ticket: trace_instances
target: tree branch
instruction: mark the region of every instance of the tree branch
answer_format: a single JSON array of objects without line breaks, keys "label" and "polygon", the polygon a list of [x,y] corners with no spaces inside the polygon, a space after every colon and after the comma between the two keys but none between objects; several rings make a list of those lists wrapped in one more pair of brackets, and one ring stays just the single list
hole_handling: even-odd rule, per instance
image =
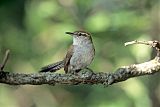
[{"label": "tree branch", "polygon": [[59,84],[67,84],[71,85],[86,84],[98,84],[111,85],[111,84],[119,82],[124,81],[130,78],[145,75],[151,75],[155,73],[160,71],[160,63],[154,59],[154,60],[140,64],[136,64],[119,68],[115,73],[103,73],[105,72],[96,73],[90,72],[90,71],[86,69],[77,75],[67,74],[49,73],[42,73],[28,74],[24,74],[5,72],[0,72],[0,83],[3,83],[13,85],[23,85],[28,84],[35,85],[48,84],[52,85]]},{"label": "tree branch", "polygon": [[[144,63],[138,64],[132,64],[134,65],[120,67],[120,68],[116,70],[116,72],[111,73],[107,73],[103,72],[95,73],[88,69],[85,69],[78,73],[77,75],[69,74],[49,73],[51,72],[43,73],[25,74],[15,73],[7,72],[3,72],[5,71],[0,72],[0,83],[8,84],[13,85],[27,85],[25,84],[36,85],[47,84],[51,85],[62,84],[74,85],[83,84],[98,84],[109,85],[120,82],[124,81],[130,78],[135,77],[146,75],[151,75],[155,73],[160,72],[160,59],[158,53],[157,56],[152,60]],[[156,47],[160,45],[158,45],[154,47],[159,51],[159,48]],[[155,42],[158,44],[160,44],[159,42]],[[153,43],[155,43],[154,41]]]}]

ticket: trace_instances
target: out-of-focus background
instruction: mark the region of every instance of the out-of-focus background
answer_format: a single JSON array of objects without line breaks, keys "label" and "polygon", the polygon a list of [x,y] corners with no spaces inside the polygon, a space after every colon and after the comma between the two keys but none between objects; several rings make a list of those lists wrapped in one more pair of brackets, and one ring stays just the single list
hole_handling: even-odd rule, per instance
[{"label": "out-of-focus background", "polygon": [[[96,72],[114,72],[118,67],[147,61],[154,57],[154,52],[150,47],[143,45],[136,45],[127,47],[123,46],[125,42],[135,40],[160,40],[160,4],[159,0],[0,0],[0,57],[1,61],[6,49],[11,49],[11,55],[6,67],[5,70],[12,72],[27,73],[36,73],[43,66],[60,60],[64,58],[67,49],[72,42],[72,38],[64,33],[67,31],[72,31],[84,29],[92,34],[93,40],[96,50],[96,56],[90,67]],[[51,86],[47,85],[35,86],[28,85],[22,86],[15,86],[0,84],[0,107],[160,107],[160,74],[156,74],[152,76],[147,76],[130,79],[121,83],[115,84],[106,88],[101,85],[96,85],[88,86],[90,85],[69,86],[65,85]],[[57,72],[60,73],[64,73],[63,70]]]}]

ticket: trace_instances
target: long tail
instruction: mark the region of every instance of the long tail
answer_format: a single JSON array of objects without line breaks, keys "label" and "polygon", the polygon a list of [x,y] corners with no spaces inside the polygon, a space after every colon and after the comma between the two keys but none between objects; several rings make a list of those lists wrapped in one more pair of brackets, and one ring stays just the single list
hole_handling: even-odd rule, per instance
[{"label": "long tail", "polygon": [[40,72],[54,72],[64,67],[64,60],[58,62],[45,66],[46,67],[42,67]]}]

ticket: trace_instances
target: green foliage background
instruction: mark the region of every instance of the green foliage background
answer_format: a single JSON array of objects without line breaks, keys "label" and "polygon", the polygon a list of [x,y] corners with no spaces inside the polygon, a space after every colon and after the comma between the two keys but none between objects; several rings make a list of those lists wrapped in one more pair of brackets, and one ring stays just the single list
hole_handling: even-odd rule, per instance
[{"label": "green foliage background", "polygon": [[[64,58],[67,49],[72,42],[72,38],[70,36],[66,36],[65,32],[68,31],[83,30],[91,32],[96,49],[96,56],[91,66],[92,69],[96,72],[114,72],[118,67],[135,63],[141,63],[150,60],[153,52],[150,47],[140,45],[124,47],[124,42],[135,40],[147,40],[160,39],[160,4],[159,0],[0,0],[0,58],[2,58],[7,48],[11,50],[11,54],[6,70],[11,72],[28,73],[36,73],[43,66],[60,60]],[[0,107],[160,107],[160,81],[159,79],[160,73],[153,76],[147,76],[130,79],[124,82],[116,84],[106,88],[100,85],[86,86],[88,85],[72,86],[63,85],[55,86],[44,85],[40,86],[12,86],[0,84]],[[59,73],[65,73],[62,69]]]}]

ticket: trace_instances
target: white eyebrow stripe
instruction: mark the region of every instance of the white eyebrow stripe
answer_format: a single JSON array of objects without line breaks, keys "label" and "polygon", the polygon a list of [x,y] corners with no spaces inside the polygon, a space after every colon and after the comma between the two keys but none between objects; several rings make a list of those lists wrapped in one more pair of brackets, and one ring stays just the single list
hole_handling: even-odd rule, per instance
[{"label": "white eyebrow stripe", "polygon": [[83,35],[87,33],[81,33]]},{"label": "white eyebrow stripe", "polygon": [[78,31],[80,32],[74,32],[75,35],[84,36],[88,36],[91,35],[86,32],[84,32]]}]

